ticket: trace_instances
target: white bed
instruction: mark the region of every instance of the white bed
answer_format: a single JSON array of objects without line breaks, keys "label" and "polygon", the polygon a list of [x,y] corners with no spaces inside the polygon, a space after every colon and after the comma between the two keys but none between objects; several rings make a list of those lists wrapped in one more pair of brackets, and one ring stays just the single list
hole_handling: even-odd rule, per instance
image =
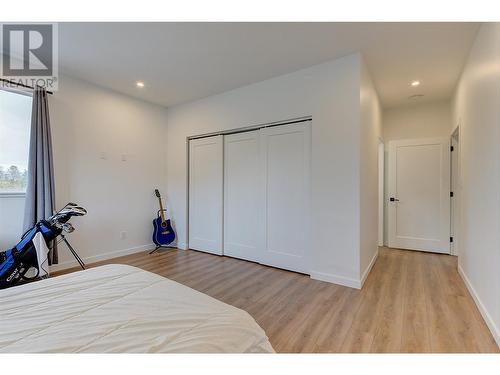
[{"label": "white bed", "polygon": [[249,314],[176,282],[131,266],[121,265],[108,265],[15,287],[0,291],[0,352],[90,352],[94,353],[111,352],[203,352],[274,352],[264,332]]}]

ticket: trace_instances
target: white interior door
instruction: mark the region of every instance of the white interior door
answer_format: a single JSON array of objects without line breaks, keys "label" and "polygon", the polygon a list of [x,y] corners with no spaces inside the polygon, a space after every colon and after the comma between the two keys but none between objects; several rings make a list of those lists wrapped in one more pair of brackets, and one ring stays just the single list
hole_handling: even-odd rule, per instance
[{"label": "white interior door", "polygon": [[389,247],[447,253],[451,252],[449,240],[450,229],[450,140],[445,138],[438,138],[434,139],[405,140],[389,142]]},{"label": "white interior door", "polygon": [[223,211],[223,136],[214,136],[205,138],[190,140],[189,147],[189,248],[222,255]]},{"label": "white interior door", "polygon": [[265,210],[265,238],[266,242],[262,256],[261,263],[277,267],[300,272],[309,272],[308,255],[306,250],[309,246],[309,200],[310,194],[309,185],[310,163],[310,126],[308,122],[266,128],[261,130],[262,166],[265,184],[264,194]]},{"label": "white interior door", "polygon": [[259,130],[224,136],[224,255],[259,262],[264,244],[263,209],[263,192],[262,173],[260,161],[260,143]]}]

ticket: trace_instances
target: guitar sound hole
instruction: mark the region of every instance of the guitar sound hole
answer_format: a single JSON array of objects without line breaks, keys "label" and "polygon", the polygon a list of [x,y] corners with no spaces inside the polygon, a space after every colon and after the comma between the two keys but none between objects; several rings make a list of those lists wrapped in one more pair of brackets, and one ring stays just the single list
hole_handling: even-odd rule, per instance
[{"label": "guitar sound hole", "polygon": [[161,224],[162,228],[166,228],[167,227],[167,223],[166,222],[162,222]]}]

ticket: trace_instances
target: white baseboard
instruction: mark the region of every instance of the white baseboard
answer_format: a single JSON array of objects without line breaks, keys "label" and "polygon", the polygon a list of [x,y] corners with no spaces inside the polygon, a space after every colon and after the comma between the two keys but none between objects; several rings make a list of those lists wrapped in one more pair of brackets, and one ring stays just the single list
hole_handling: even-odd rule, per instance
[{"label": "white baseboard", "polygon": [[182,242],[181,242],[177,244],[177,247],[180,249],[184,250],[188,250],[188,247],[186,243]]},{"label": "white baseboard", "polygon": [[362,275],[361,282],[361,289],[364,284],[366,280],[378,257],[379,252],[378,247],[368,266],[365,270]]},{"label": "white baseboard", "polygon": [[[126,249],[122,249],[96,255],[82,258],[85,263],[92,263],[110,259],[122,256],[144,251],[154,249],[155,245],[151,243],[152,244],[148,244],[136,247]],[[76,260],[70,260],[51,266],[50,267],[50,272],[60,271],[65,269],[74,267],[79,265]]]},{"label": "white baseboard", "polygon": [[500,331],[494,322],[475,290],[470,281],[463,270],[459,264],[458,271],[464,282],[466,286],[473,298],[481,314],[492,334],[498,346],[500,347]]},{"label": "white baseboard", "polygon": [[311,279],[328,282],[357,289],[361,289],[361,281],[356,279],[338,275],[313,271],[311,271],[310,275]]},{"label": "white baseboard", "polygon": [[378,248],[377,250],[363,274],[361,280],[344,276],[314,271],[311,271],[310,276],[313,279],[332,283],[357,289],[361,289],[378,257]]}]

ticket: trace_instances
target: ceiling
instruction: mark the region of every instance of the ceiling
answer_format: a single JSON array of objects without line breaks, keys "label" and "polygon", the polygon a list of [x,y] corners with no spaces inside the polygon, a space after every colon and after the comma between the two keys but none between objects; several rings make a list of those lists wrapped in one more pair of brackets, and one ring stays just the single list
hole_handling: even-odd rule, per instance
[{"label": "ceiling", "polygon": [[[478,23],[60,23],[59,28],[59,64],[62,72],[141,99],[162,105],[167,107],[219,93],[360,51],[364,56],[383,105],[387,108],[405,104],[415,100],[407,97],[416,94],[423,94],[421,101],[446,99],[451,96],[478,28]],[[420,79],[421,85],[415,88],[410,86],[410,81]],[[143,81],[146,85],[142,89],[135,86],[136,81]]]}]

